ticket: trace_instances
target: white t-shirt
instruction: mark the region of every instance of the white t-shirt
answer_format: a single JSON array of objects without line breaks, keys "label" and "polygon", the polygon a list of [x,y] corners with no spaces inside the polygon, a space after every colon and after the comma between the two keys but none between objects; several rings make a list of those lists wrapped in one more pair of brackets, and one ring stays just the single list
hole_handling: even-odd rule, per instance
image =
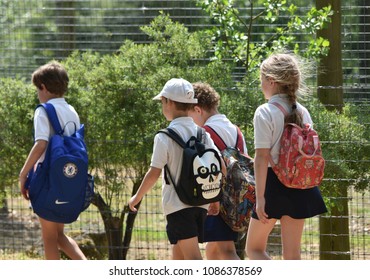
[{"label": "white t-shirt", "polygon": [[[64,135],[72,135],[75,131],[76,127],[78,130],[80,127],[80,120],[78,115],[74,108],[66,102],[64,98],[53,98],[46,103],[51,103],[55,108],[61,127],[64,128]],[[48,141],[55,133],[50,123],[46,112],[44,108],[39,107],[35,110],[34,117],[34,137],[35,141],[39,140],[43,140]],[[38,162],[43,162],[45,153],[40,158]]]},{"label": "white t-shirt", "polygon": [[[234,124],[232,124],[230,120],[223,114],[217,114],[208,118],[205,124],[203,125],[211,127],[221,138],[225,143],[227,147],[228,146],[235,147],[235,146],[237,139],[237,130]],[[244,147],[244,153],[247,154],[247,149],[244,137],[242,134],[243,143]]]},{"label": "white t-shirt", "polygon": [[[280,146],[280,139],[282,135],[284,127],[284,115],[279,108],[270,103],[274,102],[278,103],[284,107],[287,112],[291,113],[291,106],[287,94],[276,94],[269,99],[268,103],[259,106],[255,112],[254,117],[254,145],[255,149],[264,148],[271,149],[270,153],[274,162],[276,163],[278,162],[278,158]],[[308,111],[304,106],[297,102],[297,110],[302,113],[303,117],[303,122],[308,123],[312,125],[312,120],[310,115]]]},{"label": "white t-shirt", "polygon": [[[194,207],[181,202],[174,188],[171,184],[166,184],[164,176],[164,167],[167,163],[168,167],[173,180],[176,182],[178,181],[181,173],[181,166],[183,149],[168,136],[162,133],[157,133],[154,140],[153,152],[151,162],[151,166],[157,168],[162,169],[162,205],[164,214],[167,215],[186,208]],[[192,136],[196,136],[197,132],[197,126],[191,117],[180,117],[173,120],[168,127],[174,130],[185,142]],[[205,144],[208,145],[217,150],[209,134],[205,133]],[[209,204],[198,206],[205,209],[208,209]]]}]

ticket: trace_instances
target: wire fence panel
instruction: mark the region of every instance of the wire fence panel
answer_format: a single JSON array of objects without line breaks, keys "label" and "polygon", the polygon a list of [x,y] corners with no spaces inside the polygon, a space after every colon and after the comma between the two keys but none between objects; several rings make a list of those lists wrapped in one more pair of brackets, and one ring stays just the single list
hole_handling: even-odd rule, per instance
[{"label": "wire fence panel", "polygon": [[[73,50],[94,51],[104,54],[114,54],[126,39],[145,44],[151,42],[139,27],[147,25],[162,11],[169,14],[173,20],[182,23],[191,31],[202,30],[212,26],[208,16],[196,5],[196,1],[182,0],[165,1],[109,0],[19,0],[15,1],[0,1],[0,77],[8,77],[29,80],[32,73],[36,68],[52,59],[62,60],[69,56]],[[342,39],[343,87],[345,101],[356,104],[363,114],[359,114],[359,122],[365,126],[369,136],[370,62],[370,6],[367,0],[354,0],[342,2]],[[43,259],[43,248],[39,223],[28,202],[19,196],[18,186],[6,186],[6,211],[0,211],[0,259]],[[171,249],[165,230],[166,221],[161,208],[161,188],[156,186],[144,199],[136,219],[127,259],[171,259]],[[349,185],[360,178],[331,178],[329,173],[326,180],[348,180],[348,196],[342,199],[348,199],[348,210],[350,251],[345,253],[355,260],[370,260],[370,193],[356,191]],[[103,221],[97,208],[92,204],[80,217],[78,221],[66,227],[67,233],[75,238],[91,259],[108,259],[108,244]],[[320,259],[320,232],[319,217],[306,220],[302,241],[302,258],[309,260]],[[274,259],[282,259],[280,229],[277,225],[269,239],[268,250]],[[352,141],[347,143],[333,141],[332,145],[339,147],[369,145]],[[234,69],[235,80],[240,80],[244,74],[243,69]],[[302,13],[308,9],[307,1],[297,1]],[[356,161],[357,154],[350,158],[342,158],[343,162]],[[127,202],[130,196],[129,190],[120,200]],[[324,120],[318,125],[329,126],[332,120]],[[97,139],[86,139],[104,145],[104,141]],[[338,219],[342,216],[328,215],[329,219]],[[334,198],[327,197],[328,201],[335,203]],[[201,244],[202,253],[204,256],[204,244]],[[310,6],[314,5],[316,1],[310,1]],[[362,164],[369,166],[369,161]],[[250,141],[249,148],[254,144]],[[18,174],[12,174],[16,179]]]}]

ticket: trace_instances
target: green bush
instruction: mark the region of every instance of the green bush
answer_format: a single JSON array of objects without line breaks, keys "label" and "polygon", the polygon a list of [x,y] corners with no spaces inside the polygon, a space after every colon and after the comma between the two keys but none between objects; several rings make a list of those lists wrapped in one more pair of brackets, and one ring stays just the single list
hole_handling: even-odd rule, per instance
[{"label": "green bush", "polygon": [[323,153],[326,160],[325,175],[325,179],[322,185],[322,189],[325,196],[331,196],[337,192],[341,188],[346,188],[350,186],[354,186],[358,190],[368,189],[369,175],[368,164],[370,152],[369,147],[369,132],[365,124],[359,121],[360,113],[358,107],[348,102],[341,113],[326,110],[324,106],[315,99],[306,104],[310,111],[321,141]]},{"label": "green bush", "polygon": [[[157,130],[168,125],[161,111],[160,103],[152,100],[168,80],[174,77],[181,77],[193,82],[200,81],[207,82],[216,87],[229,87],[233,84],[230,67],[227,63],[216,62],[209,60],[210,38],[202,32],[191,33],[182,25],[171,21],[168,16],[161,14],[150,25],[141,29],[154,41],[149,44],[137,44],[131,41],[125,41],[118,51],[114,54],[102,56],[96,53],[73,53],[64,63],[69,73],[71,81],[69,93],[69,102],[76,107],[87,127],[86,135],[91,171],[95,175],[97,195],[94,204],[99,208],[108,235],[116,232],[117,237],[109,236],[110,248],[109,258],[125,258],[115,248],[119,248],[122,237],[123,225],[126,217],[126,230],[130,229],[124,239],[129,241],[134,218],[128,214],[127,199],[136,191],[149,167],[151,156],[153,139]],[[130,244],[123,244],[127,249]]]},{"label": "green bush", "polygon": [[[18,186],[18,174],[22,167],[28,153],[33,144],[32,123],[33,113],[37,103],[37,94],[35,89],[31,86],[24,83],[23,81],[8,78],[6,79],[0,79],[0,130],[0,200],[4,202],[6,186]],[[6,204],[1,206],[6,208]]]}]

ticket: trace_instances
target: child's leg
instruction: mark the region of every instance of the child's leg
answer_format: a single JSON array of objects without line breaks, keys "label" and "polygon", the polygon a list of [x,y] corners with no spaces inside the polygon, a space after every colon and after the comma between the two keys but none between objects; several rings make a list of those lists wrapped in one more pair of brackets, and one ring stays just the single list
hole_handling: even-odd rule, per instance
[{"label": "child's leg", "polygon": [[257,219],[251,218],[248,230],[246,248],[247,255],[250,260],[265,260],[270,259],[266,251],[268,237],[274,226],[276,222],[276,219],[269,219],[267,224],[264,224]]},{"label": "child's leg", "polygon": [[41,218],[39,218],[41,226],[43,242],[44,245],[45,259],[50,260],[59,260],[60,258],[60,253],[58,247],[58,231],[56,226],[57,224],[53,222],[48,221]]},{"label": "child's leg", "polygon": [[301,240],[305,219],[294,219],[288,216],[283,216],[280,221],[281,225],[281,229],[283,253],[283,258],[286,260],[297,260],[301,259]]},{"label": "child's leg", "polygon": [[59,232],[58,243],[60,249],[68,256],[73,260],[86,260],[86,258],[76,242],[70,237],[65,235],[63,231],[63,230]]},{"label": "child's leg", "polygon": [[179,245],[178,244],[178,243],[174,245],[172,245],[172,259],[175,260],[184,260],[184,256]]},{"label": "child's leg", "polygon": [[44,242],[45,258],[49,260],[56,260],[60,259],[60,255],[59,248],[69,257],[74,260],[86,259],[86,258],[74,240],[64,234],[64,224],[49,221],[39,218],[41,224],[43,241]]},{"label": "child's leg", "polygon": [[238,260],[240,259],[236,252],[235,246],[233,241],[218,241],[214,242],[208,242],[206,245],[206,255],[208,260]]},{"label": "child's leg", "polygon": [[200,252],[198,241],[198,237],[194,237],[188,239],[178,240],[177,244],[174,245],[172,249],[173,251],[173,259],[176,260],[182,260],[180,259],[187,260],[202,260],[202,256]]}]

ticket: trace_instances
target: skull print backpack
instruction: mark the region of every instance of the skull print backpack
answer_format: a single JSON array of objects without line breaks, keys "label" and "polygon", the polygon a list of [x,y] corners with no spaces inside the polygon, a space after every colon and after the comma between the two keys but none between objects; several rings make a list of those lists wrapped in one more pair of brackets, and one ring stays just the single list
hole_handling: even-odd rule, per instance
[{"label": "skull print backpack", "polygon": [[181,201],[186,204],[193,206],[198,206],[203,205],[220,200],[222,195],[221,188],[221,180],[222,176],[221,167],[221,159],[218,152],[214,149],[205,145],[202,141],[204,130],[198,126],[197,137],[193,136],[185,143],[181,137],[176,132],[169,128],[158,131],[158,133],[163,133],[167,135],[183,148],[183,157],[180,177],[178,182],[174,182],[173,178],[170,173],[167,164],[165,167],[165,179],[167,184],[172,183]]}]

